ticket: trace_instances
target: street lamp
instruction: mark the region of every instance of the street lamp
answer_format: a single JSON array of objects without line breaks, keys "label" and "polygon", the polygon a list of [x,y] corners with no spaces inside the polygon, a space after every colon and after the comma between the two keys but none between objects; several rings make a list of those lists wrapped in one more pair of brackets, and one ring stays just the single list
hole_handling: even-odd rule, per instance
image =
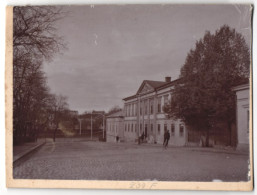
[{"label": "street lamp", "polygon": [[93,112],[91,112],[91,141],[92,139],[92,133],[93,129],[92,120],[92,116]]}]

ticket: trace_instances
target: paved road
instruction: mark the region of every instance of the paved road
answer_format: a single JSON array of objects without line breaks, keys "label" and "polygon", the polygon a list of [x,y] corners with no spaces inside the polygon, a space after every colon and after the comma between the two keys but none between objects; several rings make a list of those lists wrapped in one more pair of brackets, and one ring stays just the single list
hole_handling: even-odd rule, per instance
[{"label": "paved road", "polygon": [[187,149],[179,148],[170,148],[163,150],[161,146],[144,146],[132,144],[122,143],[85,142],[69,142],[65,141],[56,143],[50,142],[46,143],[42,148],[29,159],[22,164],[14,168],[14,178],[33,179],[68,179],[77,180],[81,179],[86,180],[146,180],[173,181],[210,181],[214,180],[233,181],[246,181],[248,170],[248,157],[244,155],[220,153],[201,151],[191,151]]}]

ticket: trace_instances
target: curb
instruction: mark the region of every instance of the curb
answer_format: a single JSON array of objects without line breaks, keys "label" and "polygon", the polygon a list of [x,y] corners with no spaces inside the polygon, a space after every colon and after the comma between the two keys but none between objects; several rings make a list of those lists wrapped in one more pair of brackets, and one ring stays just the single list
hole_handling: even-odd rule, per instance
[{"label": "curb", "polygon": [[27,151],[21,154],[17,159],[13,160],[13,167],[14,167],[20,164],[26,160],[29,156],[41,148],[46,142],[44,142],[42,143],[37,145],[33,147]]},{"label": "curb", "polygon": [[195,152],[204,152],[208,153],[206,152],[216,153],[220,153],[234,155],[238,155],[249,156],[249,153],[242,152],[238,151],[234,151],[222,150],[214,150],[216,149],[210,150],[204,150],[193,148],[189,148],[186,150],[189,150]]},{"label": "curb", "polygon": [[[195,152],[216,153],[222,153],[227,154],[238,155],[249,156],[249,153],[240,151],[233,150],[229,151],[231,150],[225,150],[212,148],[208,149],[203,149],[195,147],[184,147],[186,146],[182,147],[171,146],[167,148],[174,149],[179,149]],[[159,145],[155,144],[141,144],[138,146],[144,146],[148,147],[146,146],[156,147],[160,147]]]}]

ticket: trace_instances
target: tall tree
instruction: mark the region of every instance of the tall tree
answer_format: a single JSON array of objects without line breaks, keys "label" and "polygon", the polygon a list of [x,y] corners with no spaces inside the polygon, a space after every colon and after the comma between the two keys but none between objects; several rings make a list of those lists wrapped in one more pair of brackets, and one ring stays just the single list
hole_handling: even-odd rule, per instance
[{"label": "tall tree", "polygon": [[13,41],[14,53],[15,57],[18,52],[23,53],[17,57],[20,57],[29,53],[35,56],[42,56],[46,59],[50,60],[56,52],[59,52],[65,45],[62,39],[56,32],[55,22],[64,17],[66,13],[62,12],[62,7],[54,6],[15,6],[13,10],[14,14],[13,21]]},{"label": "tall tree", "polygon": [[63,121],[68,121],[70,118],[68,105],[67,100],[67,98],[61,95],[55,96],[57,95],[52,95],[50,99],[49,104],[50,111],[49,115],[51,115],[51,124],[53,124],[53,139],[54,143],[56,139],[56,134],[59,127],[60,127],[60,123]]},{"label": "tall tree", "polygon": [[14,122],[14,133],[15,141],[23,141],[21,137],[26,137],[27,131],[27,124],[30,124],[30,129],[34,127],[41,119],[42,113],[46,113],[44,111],[49,92],[49,90],[46,84],[46,78],[42,69],[42,65],[45,60],[50,61],[56,53],[62,51],[60,50],[66,47],[61,37],[56,33],[55,22],[63,17],[66,14],[62,12],[61,7],[53,6],[15,6],[13,10],[13,80]]},{"label": "tall tree", "polygon": [[247,82],[249,78],[250,60],[249,49],[242,35],[238,33],[233,29],[226,25],[224,25],[213,34],[206,32],[203,38],[196,42],[195,48],[188,53],[185,63],[181,69],[179,82],[175,86],[173,96],[170,103],[164,107],[165,112],[169,114],[170,117],[182,119],[186,124],[205,133],[207,138],[207,146],[209,141],[209,131],[215,123],[220,122],[227,124],[230,134],[230,145],[231,143],[231,126],[235,121],[235,96],[231,89],[234,86],[242,82]]}]

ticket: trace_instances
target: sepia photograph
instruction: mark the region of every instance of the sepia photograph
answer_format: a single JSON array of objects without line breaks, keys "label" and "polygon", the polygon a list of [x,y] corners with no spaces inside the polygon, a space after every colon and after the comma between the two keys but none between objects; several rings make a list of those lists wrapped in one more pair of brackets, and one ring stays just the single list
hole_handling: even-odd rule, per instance
[{"label": "sepia photograph", "polygon": [[[9,168],[7,175],[10,187],[23,187],[14,182],[52,180],[130,182],[126,185],[118,187],[124,189],[192,189],[183,186],[184,182],[202,182],[210,184],[212,189],[220,184],[232,184],[227,189],[253,190],[252,143],[252,18],[253,5],[248,4],[140,4],[108,5],[98,4],[94,5],[18,6],[8,7],[11,30],[9,42],[11,59],[6,66],[10,75],[6,77],[6,82],[12,85],[7,95],[9,104],[7,118],[7,164]],[[181,182],[182,185],[162,187],[162,182]],[[71,187],[66,184],[59,187]],[[116,188],[114,184],[109,187]],[[226,188],[217,187],[218,190]]]}]

